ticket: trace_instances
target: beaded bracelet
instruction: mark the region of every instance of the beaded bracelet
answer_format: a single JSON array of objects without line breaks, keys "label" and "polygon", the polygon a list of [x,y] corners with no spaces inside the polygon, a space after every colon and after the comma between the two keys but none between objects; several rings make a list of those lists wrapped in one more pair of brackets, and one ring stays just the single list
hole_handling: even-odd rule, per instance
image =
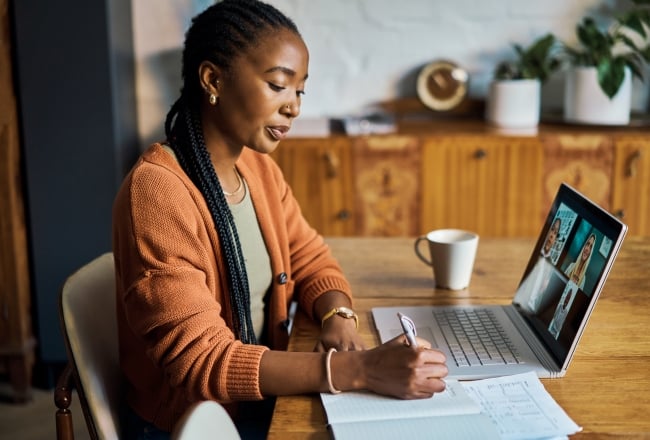
[{"label": "beaded bracelet", "polygon": [[330,348],[327,353],[325,362],[327,382],[330,393],[335,394],[341,393],[341,390],[337,390],[334,386],[332,382],[331,369],[331,357],[333,353],[337,351],[335,348]]}]

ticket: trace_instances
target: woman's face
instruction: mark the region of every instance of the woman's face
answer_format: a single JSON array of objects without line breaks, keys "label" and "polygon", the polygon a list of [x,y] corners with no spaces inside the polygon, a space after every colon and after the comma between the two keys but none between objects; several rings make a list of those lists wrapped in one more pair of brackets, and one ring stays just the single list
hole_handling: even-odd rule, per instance
[{"label": "woman's face", "polygon": [[585,260],[588,258],[592,251],[594,244],[595,239],[594,236],[590,236],[584,246],[583,249],[581,256],[582,259]]},{"label": "woman's face", "polygon": [[555,242],[558,236],[559,230],[559,223],[555,222],[552,226],[547,235],[547,237],[544,248],[547,252],[551,249]]},{"label": "woman's face", "polygon": [[288,30],[281,30],[263,39],[259,44],[234,60],[230,71],[220,76],[219,93],[219,104],[209,107],[208,124],[212,126],[205,135],[214,134],[232,150],[247,146],[261,153],[271,153],[287,134],[293,121],[300,112],[301,99],[308,74],[308,51],[302,39]]}]

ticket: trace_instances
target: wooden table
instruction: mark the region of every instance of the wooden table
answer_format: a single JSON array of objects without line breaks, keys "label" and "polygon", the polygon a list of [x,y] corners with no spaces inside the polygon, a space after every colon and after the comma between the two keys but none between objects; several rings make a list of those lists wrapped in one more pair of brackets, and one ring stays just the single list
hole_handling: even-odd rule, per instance
[{"label": "wooden table", "polygon": [[[591,438],[650,437],[650,272],[650,238],[627,237],[564,379],[542,379],[547,390],[583,430],[574,438]],[[371,306],[484,303],[507,304],[512,298],[535,242],[529,239],[481,239],[470,288],[456,292],[434,289],[432,270],[418,260],[413,251],[413,238],[328,238],[328,242],[351,282],[355,296],[355,308],[360,316],[360,332],[370,346],[378,344],[378,337],[369,319]],[[325,414],[318,395],[278,397],[268,439],[330,439]],[[312,351],[319,327],[299,312],[295,322],[289,349],[295,351]]]}]

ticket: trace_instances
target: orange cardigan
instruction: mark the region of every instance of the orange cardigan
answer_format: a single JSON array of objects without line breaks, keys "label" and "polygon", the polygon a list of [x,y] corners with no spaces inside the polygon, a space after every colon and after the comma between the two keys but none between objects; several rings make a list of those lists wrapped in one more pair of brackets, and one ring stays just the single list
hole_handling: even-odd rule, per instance
[{"label": "orange cardigan", "polygon": [[[226,271],[212,218],[202,195],[175,160],[158,144],[153,144],[141,157],[125,179],[115,199],[113,210],[113,248],[116,266],[118,330],[121,366],[127,381],[127,397],[130,405],[141,417],[168,431],[192,402],[199,400],[216,400],[225,403],[234,401],[263,399],[259,387],[259,370],[262,353],[269,348],[257,345],[246,345],[235,339],[232,328]],[[290,302],[295,299],[303,311],[313,317],[313,303],[324,291],[339,290],[350,296],[350,286],[321,236],[306,222],[294,197],[279,168],[270,157],[244,148],[236,167],[246,180],[271,262],[273,281],[267,305],[267,332],[272,349],[285,349],[288,338],[285,323]]]}]

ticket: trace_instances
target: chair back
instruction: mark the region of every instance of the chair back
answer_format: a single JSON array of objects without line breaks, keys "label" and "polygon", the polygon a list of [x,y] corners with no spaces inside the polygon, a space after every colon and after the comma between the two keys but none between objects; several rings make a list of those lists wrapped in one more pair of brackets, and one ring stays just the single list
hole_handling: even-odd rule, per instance
[{"label": "chair back", "polygon": [[118,439],[120,432],[120,419],[122,403],[123,381],[119,363],[115,292],[115,273],[113,253],[104,254],[82,267],[68,278],[63,285],[60,296],[60,317],[69,361],[73,363],[78,394],[91,438],[96,439]]},{"label": "chair back", "polygon": [[176,426],[171,436],[171,440],[202,440],[208,438],[218,438],[222,440],[239,440],[240,436],[236,428],[234,423],[225,409],[218,403],[214,401],[203,401],[194,404],[187,410]]}]

